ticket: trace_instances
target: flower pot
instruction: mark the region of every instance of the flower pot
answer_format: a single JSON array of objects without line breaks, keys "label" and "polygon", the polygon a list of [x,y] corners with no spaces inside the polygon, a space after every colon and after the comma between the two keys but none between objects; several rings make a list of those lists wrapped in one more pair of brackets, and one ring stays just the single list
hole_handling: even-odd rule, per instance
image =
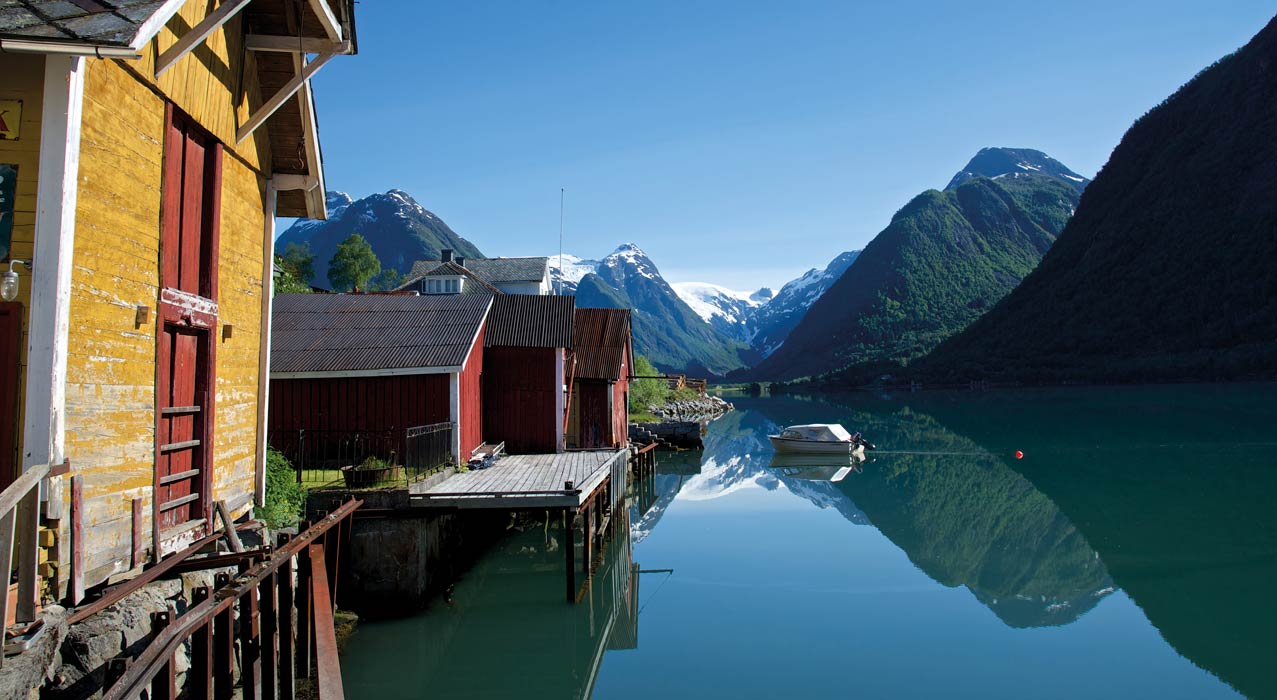
[{"label": "flower pot", "polygon": [[347,488],[364,488],[381,484],[392,481],[398,481],[403,479],[403,466],[397,466],[378,468],[361,468],[352,465],[340,468]]}]

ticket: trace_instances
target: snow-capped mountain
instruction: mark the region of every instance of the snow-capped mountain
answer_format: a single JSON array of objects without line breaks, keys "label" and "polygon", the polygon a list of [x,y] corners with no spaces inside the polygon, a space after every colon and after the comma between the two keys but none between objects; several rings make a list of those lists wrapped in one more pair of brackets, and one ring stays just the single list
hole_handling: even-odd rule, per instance
[{"label": "snow-capped mountain", "polygon": [[716,330],[693,310],[662,277],[659,270],[643,250],[633,243],[625,243],[599,261],[566,254],[549,256],[551,279],[555,289],[562,288],[562,293],[576,295],[577,307],[633,308],[633,332],[636,352],[645,356],[662,370],[717,376],[750,363],[755,357],[748,346]]},{"label": "snow-capped mountain", "polygon": [[771,300],[757,308],[748,321],[753,332],[748,341],[763,357],[767,357],[779,347],[815,301],[849,269],[860,254],[858,250],[841,253],[823,269],[813,268],[798,278],[784,285]]},{"label": "snow-capped mountain", "polygon": [[356,200],[344,192],[327,191],[328,220],[298,220],[283,233],[276,242],[276,250],[282,253],[291,242],[308,244],[313,255],[315,276],[308,282],[320,287],[328,287],[327,272],[329,263],[338,245],[353,233],[358,233],[367,239],[383,268],[393,268],[405,274],[417,259],[439,259],[441,249],[451,249],[461,257],[484,257],[476,246],[455,232],[435,214],[427,210],[403,190],[393,189]]},{"label": "snow-capped mountain", "polygon": [[755,311],[773,298],[771,289],[763,288],[753,292],[731,290],[723,286],[701,282],[676,282],[670,284],[676,293],[703,319],[719,331],[738,340],[749,342],[755,333],[751,321]]}]

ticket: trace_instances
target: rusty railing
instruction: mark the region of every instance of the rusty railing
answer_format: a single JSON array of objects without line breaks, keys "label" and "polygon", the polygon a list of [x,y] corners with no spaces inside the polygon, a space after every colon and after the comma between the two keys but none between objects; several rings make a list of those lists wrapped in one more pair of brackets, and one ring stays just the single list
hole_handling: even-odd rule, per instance
[{"label": "rusty railing", "polygon": [[352,499],[273,551],[262,551],[263,560],[242,562],[238,576],[219,575],[214,586],[195,589],[191,606],[182,615],[173,610],[155,616],[155,635],[146,648],[132,661],[117,659],[108,666],[108,683],[102,700],[132,700],[142,695],[159,700],[177,700],[177,656],[189,642],[190,664],[182,697],[194,700],[219,700],[236,696],[251,700],[295,697],[297,681],[315,676],[316,697],[325,700],[342,700],[343,694],[333,621],[342,532],[349,533],[350,516],[363,502]]}]

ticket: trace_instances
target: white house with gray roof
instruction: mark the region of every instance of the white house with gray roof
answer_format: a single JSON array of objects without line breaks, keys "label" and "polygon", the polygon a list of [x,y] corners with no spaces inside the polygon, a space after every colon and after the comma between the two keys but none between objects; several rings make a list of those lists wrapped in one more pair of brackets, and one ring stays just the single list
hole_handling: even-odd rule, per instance
[{"label": "white house with gray roof", "polygon": [[504,294],[537,295],[549,295],[552,291],[547,257],[464,258],[453,255],[453,250],[443,249],[439,260],[417,260],[399,290],[415,291],[424,294],[484,293],[494,288]]}]

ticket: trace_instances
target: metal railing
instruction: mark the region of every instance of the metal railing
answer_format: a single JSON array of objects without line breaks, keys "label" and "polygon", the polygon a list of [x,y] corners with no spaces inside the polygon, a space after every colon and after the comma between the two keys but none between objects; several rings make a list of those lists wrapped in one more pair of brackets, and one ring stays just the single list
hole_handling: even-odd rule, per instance
[{"label": "metal railing", "polygon": [[[21,623],[35,621],[39,593],[38,552],[37,534],[39,525],[39,484],[50,472],[50,465],[31,466],[0,493],[0,570],[3,574],[0,590],[0,620],[6,619],[9,607],[9,580],[13,567],[13,556],[16,544],[20,546],[18,560],[18,592],[15,621]],[[0,632],[5,627],[0,621]],[[0,654],[0,666],[4,655]]]},{"label": "metal railing", "polygon": [[[235,578],[219,574],[215,586],[194,589],[191,606],[182,613],[173,608],[154,617],[154,635],[143,651],[133,660],[117,659],[108,664],[104,700],[130,700],[141,696],[169,700],[181,697],[203,700],[241,695],[247,699],[296,697],[298,680],[316,676],[315,696],[321,700],[340,700],[343,696],[333,618],[343,535],[349,536],[350,516],[363,502],[352,499],[273,551],[260,551],[261,558],[245,562]],[[183,690],[178,687],[178,663],[189,648],[190,663]]]},{"label": "metal railing", "polygon": [[453,451],[455,425],[450,422],[446,422],[408,428],[405,433],[404,465],[410,479],[414,480],[435,472],[453,463]]},{"label": "metal railing", "polygon": [[[407,484],[452,463],[454,423],[447,422],[402,429],[371,431],[293,430],[275,430],[268,433],[269,444],[289,459],[297,473],[298,482],[313,487],[331,486],[355,488],[375,488]],[[375,468],[354,469],[371,458],[385,462]]]}]

